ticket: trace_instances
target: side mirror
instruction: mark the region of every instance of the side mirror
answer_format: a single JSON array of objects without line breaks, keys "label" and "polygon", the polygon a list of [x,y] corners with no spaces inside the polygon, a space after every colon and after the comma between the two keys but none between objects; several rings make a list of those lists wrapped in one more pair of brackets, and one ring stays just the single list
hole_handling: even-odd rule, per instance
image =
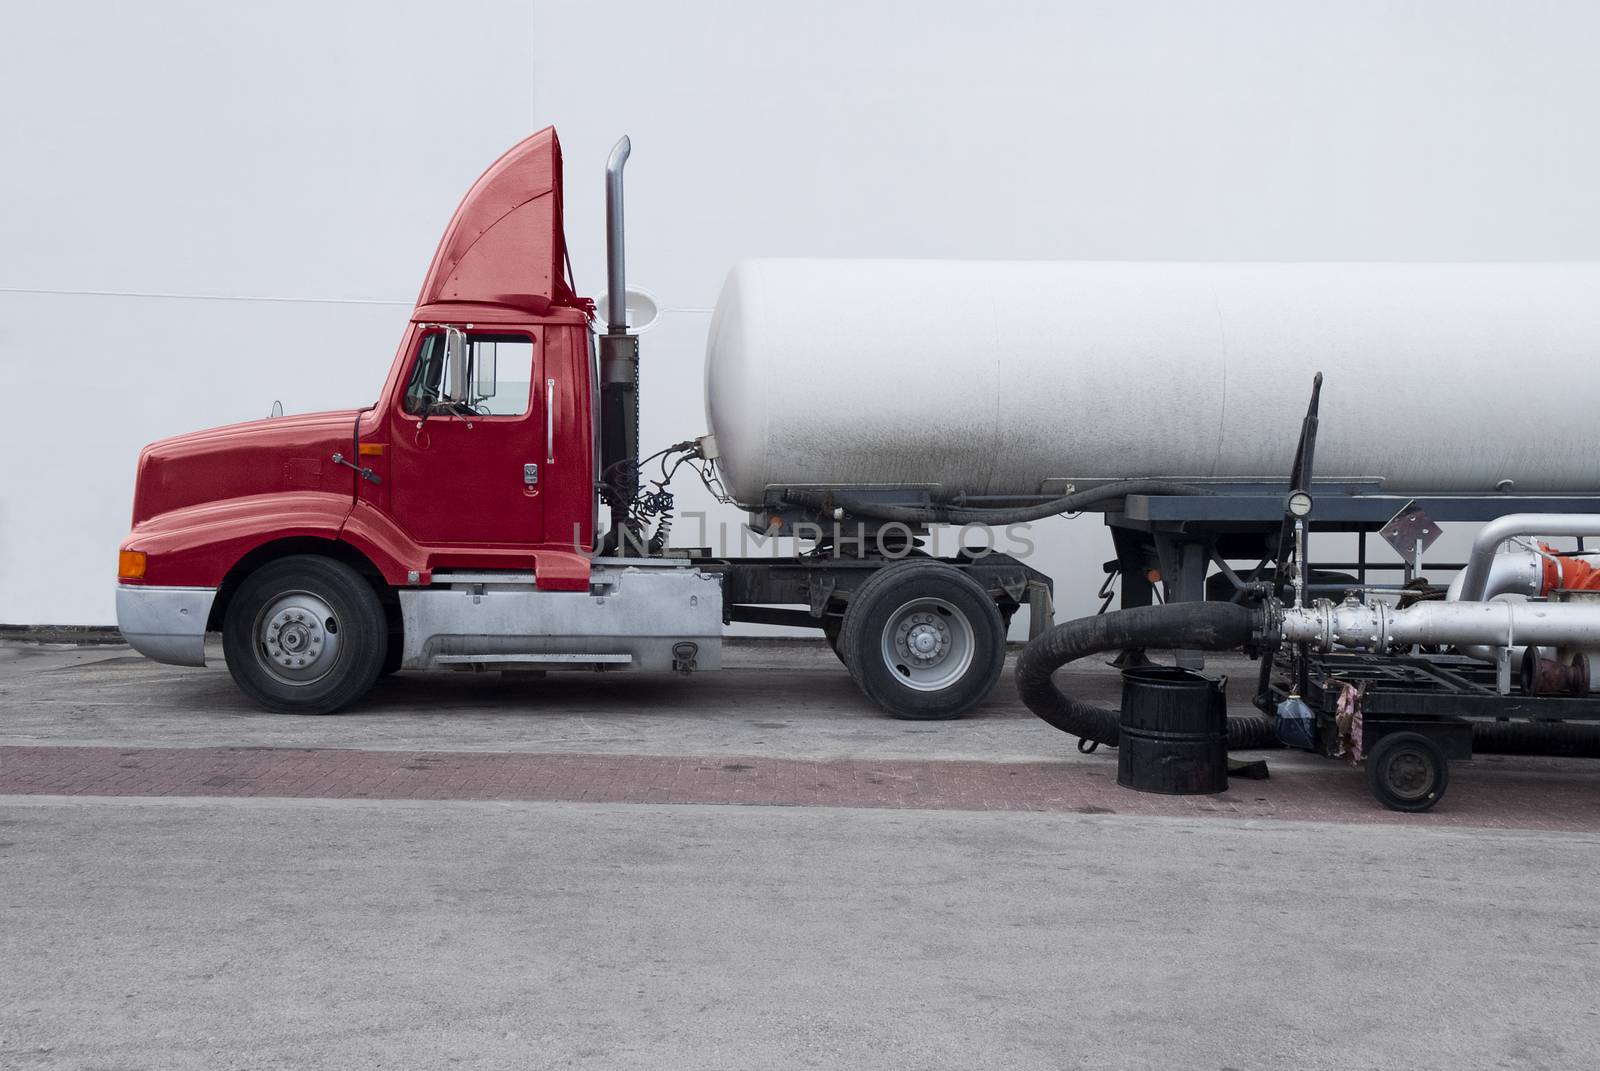
[{"label": "side mirror", "polygon": [[473,396],[470,400],[474,405],[496,395],[497,344],[493,342],[480,341],[474,346],[473,385]]},{"label": "side mirror", "polygon": [[459,328],[446,326],[445,331],[445,348],[448,389],[445,397],[450,401],[470,403],[468,380],[469,372],[469,354],[466,336]]}]

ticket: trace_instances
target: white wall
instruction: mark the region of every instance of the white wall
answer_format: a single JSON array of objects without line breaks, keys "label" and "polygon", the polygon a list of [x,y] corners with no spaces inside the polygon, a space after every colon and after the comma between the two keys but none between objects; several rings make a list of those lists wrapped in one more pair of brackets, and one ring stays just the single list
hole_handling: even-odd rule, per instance
[{"label": "white wall", "polygon": [[206,3],[10,3],[3,14],[10,97],[0,116],[0,361],[9,395],[0,438],[0,623],[111,623],[116,546],[127,532],[136,452],[153,438],[265,415],[276,398],[291,412],[366,404],[381,385],[435,243],[460,197],[488,162],[542,122],[532,103],[534,20],[527,4],[495,2],[343,4],[297,0],[258,5]]},{"label": "white wall", "polygon": [[[580,288],[597,291],[603,280],[600,176],[608,146],[624,130],[635,139],[629,174],[630,276],[673,310],[644,340],[647,447],[702,433],[700,361],[708,312],[728,265],[751,255],[1188,259],[1590,259],[1600,256],[1600,148],[1591,134],[1600,76],[1591,54],[1600,16],[1593,4],[1319,3],[778,4],[525,3],[16,4],[3,14],[12,100],[0,114],[0,366],[12,397],[0,431],[0,623],[109,623],[114,550],[126,527],[137,447],[161,435],[264,414],[275,397],[293,412],[369,401],[377,388],[440,230],[471,179],[516,138],[551,121],[561,130],[568,166],[568,226]],[[1064,610],[1085,611],[1110,544],[1094,518],[1041,526],[1038,562],[1057,576]]]}]

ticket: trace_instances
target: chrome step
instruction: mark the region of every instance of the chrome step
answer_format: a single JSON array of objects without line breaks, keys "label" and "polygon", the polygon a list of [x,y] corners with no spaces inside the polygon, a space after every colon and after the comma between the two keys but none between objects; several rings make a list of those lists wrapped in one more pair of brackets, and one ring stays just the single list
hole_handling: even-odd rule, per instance
[{"label": "chrome step", "polygon": [[504,664],[508,663],[529,664],[547,663],[554,664],[630,664],[634,657],[627,653],[545,653],[541,654],[456,654],[434,656],[433,662],[443,665],[470,664]]}]

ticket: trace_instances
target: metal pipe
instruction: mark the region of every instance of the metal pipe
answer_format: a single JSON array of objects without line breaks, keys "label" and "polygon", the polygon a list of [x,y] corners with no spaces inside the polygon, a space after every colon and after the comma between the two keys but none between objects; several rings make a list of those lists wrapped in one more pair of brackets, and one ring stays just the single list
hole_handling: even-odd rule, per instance
[{"label": "metal pipe", "polygon": [[[1502,594],[1520,594],[1531,598],[1539,596],[1542,583],[1542,571],[1537,555],[1530,551],[1496,554],[1491,565],[1484,596],[1485,600],[1492,600]],[[1458,647],[1461,654],[1493,665],[1498,659],[1497,648],[1491,645],[1465,644]],[[1446,597],[1448,602],[1460,602],[1460,593],[1465,580],[1465,573],[1461,572],[1450,582]],[[1510,649],[1511,668],[1519,669],[1527,649],[1521,646]]]},{"label": "metal pipe", "polygon": [[1294,524],[1295,563],[1294,568],[1294,604],[1296,608],[1304,606],[1306,570],[1306,527],[1303,517],[1296,517]]},{"label": "metal pipe", "polygon": [[[1500,552],[1499,541],[1488,544],[1491,553],[1479,597],[1483,602],[1504,594],[1514,594],[1536,599],[1544,593],[1544,561],[1547,556],[1543,551],[1526,547]],[[1474,545],[1473,556],[1463,570],[1450,583],[1446,597],[1448,602],[1462,601],[1470,570],[1478,560],[1479,544],[1484,538],[1481,532]],[[1462,654],[1487,663],[1497,663],[1499,655],[1496,645],[1465,644],[1458,647]],[[1526,646],[1512,648],[1509,657],[1513,668],[1519,668],[1526,654]],[[1578,515],[1530,515],[1512,515],[1502,519],[1516,521],[1521,527],[1521,518],[1547,518],[1551,516],[1582,516]],[[1506,537],[1513,538],[1531,533],[1519,532]],[[1548,534],[1542,527],[1538,534]]]},{"label": "metal pipe", "polygon": [[1481,645],[1499,648],[1538,646],[1600,648],[1600,604],[1495,601],[1424,602],[1399,610],[1382,603],[1368,604],[1350,601],[1335,605],[1324,600],[1306,608],[1287,608],[1283,611],[1282,634],[1285,641],[1307,643],[1325,652],[1337,648],[1383,651],[1394,645]]},{"label": "metal pipe", "polygon": [[638,464],[638,336],[628,332],[625,283],[623,193],[623,168],[632,150],[629,138],[623,135],[612,149],[606,171],[606,214],[608,269],[607,330],[598,340],[600,375],[600,412],[599,427],[601,496],[611,509],[610,551],[622,557],[629,554],[628,538],[634,533],[629,524],[630,509],[639,489]]},{"label": "metal pipe", "polygon": [[623,168],[631,152],[631,141],[625,134],[614,146],[610,154],[606,170],[606,223],[608,270],[608,293],[607,316],[609,332],[615,334],[626,333],[625,252],[623,202]]},{"label": "metal pipe", "polygon": [[[1477,601],[1486,601],[1502,594],[1517,594],[1532,598],[1541,594],[1543,576],[1542,557],[1538,552],[1526,548],[1494,554],[1490,561],[1483,591]],[[1468,574],[1464,571],[1452,579],[1447,591],[1446,601],[1453,602],[1463,601],[1463,593]]]},{"label": "metal pipe", "polygon": [[1459,591],[1459,599],[1465,603],[1485,600],[1490,575],[1498,548],[1508,540],[1520,536],[1585,536],[1600,535],[1600,516],[1585,514],[1510,514],[1488,522],[1475,538]]}]

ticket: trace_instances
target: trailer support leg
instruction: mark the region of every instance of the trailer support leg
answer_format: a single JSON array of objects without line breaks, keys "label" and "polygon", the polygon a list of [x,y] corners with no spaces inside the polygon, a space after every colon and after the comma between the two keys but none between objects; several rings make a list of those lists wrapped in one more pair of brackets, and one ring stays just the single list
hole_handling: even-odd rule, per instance
[{"label": "trailer support leg", "polygon": [[[1160,559],[1165,601],[1169,603],[1186,602],[1200,602],[1205,600],[1205,578],[1211,554],[1210,547],[1203,541],[1179,538],[1163,533],[1155,533],[1157,551]],[[1181,667],[1198,670],[1205,666],[1202,652],[1191,650],[1174,651],[1176,665]]]}]

